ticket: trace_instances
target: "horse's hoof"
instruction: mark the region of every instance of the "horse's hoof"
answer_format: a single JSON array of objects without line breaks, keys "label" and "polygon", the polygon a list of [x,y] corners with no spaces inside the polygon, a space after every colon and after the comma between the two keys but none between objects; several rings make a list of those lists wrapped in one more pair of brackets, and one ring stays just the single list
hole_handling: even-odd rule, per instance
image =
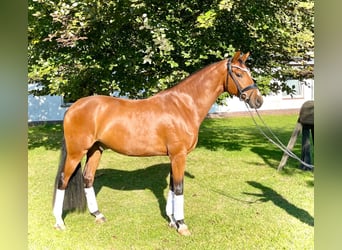
[{"label": "horse's hoof", "polygon": [[66,229],[65,225],[61,224],[56,224],[55,223],[54,228],[59,231],[64,231]]},{"label": "horse's hoof", "polygon": [[96,223],[101,224],[105,222],[106,222],[106,218],[103,216],[99,217],[96,217],[95,220]]},{"label": "horse's hoof", "polygon": [[180,235],[185,236],[190,236],[191,234],[191,233],[188,228],[184,223],[182,226],[181,224],[177,230]]},{"label": "horse's hoof", "polygon": [[191,233],[187,228],[185,229],[179,229],[177,230],[180,235],[185,236],[190,236],[191,234]]},{"label": "horse's hoof", "polygon": [[171,222],[167,225],[171,228],[177,229],[177,227],[176,223],[172,222]]}]

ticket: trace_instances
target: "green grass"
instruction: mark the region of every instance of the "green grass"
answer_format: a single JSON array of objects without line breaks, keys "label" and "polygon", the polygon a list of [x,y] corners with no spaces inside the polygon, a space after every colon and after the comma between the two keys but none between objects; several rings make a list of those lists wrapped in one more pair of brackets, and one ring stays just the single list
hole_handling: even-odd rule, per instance
[{"label": "green grass", "polygon": [[[181,237],[172,229],[168,228],[164,212],[168,187],[169,161],[167,157],[152,157],[146,158],[128,157],[109,151],[104,151],[94,184],[100,209],[106,216],[107,222],[101,225],[95,224],[94,218],[87,213],[66,213],[65,220],[67,230],[62,232],[54,230],[54,218],[52,214],[52,202],[53,186],[59,158],[59,150],[62,133],[61,125],[46,125],[29,127],[28,156],[28,239],[29,249],[196,249],[314,249],[314,173],[299,170],[297,161],[290,159],[282,172],[277,172],[277,167],[282,156],[282,152],[266,140],[258,131],[249,117],[235,117],[224,119],[206,119],[201,127],[197,148],[188,156],[185,181],[185,213],[186,221],[192,233],[191,237]],[[298,118],[295,115],[272,115],[264,116],[266,122],[286,145]],[[300,155],[300,137],[294,149],[295,154]]]}]

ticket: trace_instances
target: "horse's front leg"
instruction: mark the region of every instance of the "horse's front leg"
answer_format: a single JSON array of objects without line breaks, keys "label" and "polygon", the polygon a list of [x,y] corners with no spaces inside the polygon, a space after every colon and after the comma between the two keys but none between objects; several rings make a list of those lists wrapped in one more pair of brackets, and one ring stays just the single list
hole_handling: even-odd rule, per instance
[{"label": "horse's front leg", "polygon": [[84,182],[85,186],[84,189],[86,197],[88,209],[90,213],[94,216],[95,216],[95,221],[101,223],[105,222],[106,220],[104,216],[99,210],[93,185],[95,173],[99,163],[102,153],[102,151],[96,144],[88,151],[87,156],[87,160],[83,175],[84,177]]},{"label": "horse's front leg", "polygon": [[186,155],[178,155],[171,158],[170,185],[170,189],[168,195],[166,207],[166,212],[170,220],[170,226],[175,227],[180,234],[186,236],[191,234],[187,226],[184,221],[184,196],[183,191],[185,165]]}]

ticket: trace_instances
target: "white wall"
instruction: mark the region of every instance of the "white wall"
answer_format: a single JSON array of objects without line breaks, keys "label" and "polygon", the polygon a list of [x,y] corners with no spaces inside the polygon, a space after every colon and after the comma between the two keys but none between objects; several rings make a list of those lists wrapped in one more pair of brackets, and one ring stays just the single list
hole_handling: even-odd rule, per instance
[{"label": "white wall", "polygon": [[[54,121],[58,121],[63,120],[64,114],[66,109],[65,107],[61,107],[62,103],[62,97],[60,96],[38,96],[28,95],[28,122]],[[29,84],[29,91],[33,88],[35,88],[35,84]]]}]

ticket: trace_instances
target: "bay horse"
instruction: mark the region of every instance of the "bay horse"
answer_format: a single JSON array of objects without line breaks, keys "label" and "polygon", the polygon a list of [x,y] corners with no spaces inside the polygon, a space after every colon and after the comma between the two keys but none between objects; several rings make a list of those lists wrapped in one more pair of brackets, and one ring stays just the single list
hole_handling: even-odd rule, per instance
[{"label": "bay horse", "polygon": [[[97,95],[82,98],[78,100],[69,108],[65,114],[63,123],[64,137],[60,162],[56,178],[53,206],[53,211],[56,221],[54,227],[59,230],[64,230],[65,226],[62,216],[63,210],[85,210],[87,205],[90,213],[95,217],[95,222],[105,222],[105,217],[99,210],[93,186],[95,175],[103,150],[107,148],[122,154],[130,156],[168,156],[171,162],[169,189],[166,206],[166,213],[170,220],[170,226],[175,228],[181,235],[190,235],[190,231],[184,221],[184,205],[183,184],[187,154],[195,148],[198,140],[199,127],[219,95],[226,91],[232,95],[237,96],[252,108],[258,108],[263,104],[263,99],[245,63],[250,54],[237,51],[232,58],[226,59],[207,66],[183,80],[175,86],[146,99],[134,100]],[[84,169],[82,174],[81,160],[86,154],[86,160]]]}]

